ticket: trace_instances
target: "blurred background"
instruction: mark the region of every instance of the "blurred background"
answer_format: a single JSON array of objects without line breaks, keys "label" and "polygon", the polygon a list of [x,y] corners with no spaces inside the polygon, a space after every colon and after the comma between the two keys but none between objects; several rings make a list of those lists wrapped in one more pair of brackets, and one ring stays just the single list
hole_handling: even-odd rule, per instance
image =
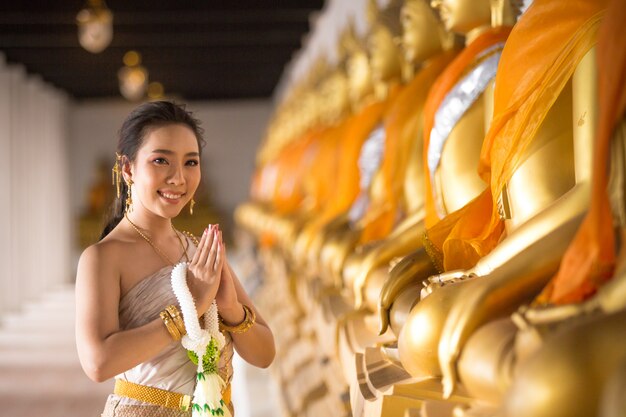
[{"label": "blurred background", "polygon": [[[361,32],[365,30],[365,0],[325,0],[222,1],[70,0],[59,2],[36,0],[25,2],[1,2],[0,11],[0,209],[0,414],[11,417],[42,414],[48,417],[67,415],[98,416],[113,382],[95,384],[86,378],[79,367],[74,344],[74,283],[77,259],[84,248],[98,239],[102,225],[102,217],[113,197],[111,174],[118,131],[125,116],[142,101],[163,98],[183,102],[202,122],[207,143],[203,157],[203,182],[194,215],[179,218],[178,227],[197,233],[209,222],[219,222],[228,233],[232,233],[234,208],[247,198],[256,153],[275,105],[290,85],[307,71],[318,51],[325,51],[332,62],[339,31],[350,15]],[[275,415],[281,406],[266,370],[249,369],[237,361],[234,394],[239,416]],[[229,253],[252,294],[261,278],[237,263],[238,255],[235,247]]]}]

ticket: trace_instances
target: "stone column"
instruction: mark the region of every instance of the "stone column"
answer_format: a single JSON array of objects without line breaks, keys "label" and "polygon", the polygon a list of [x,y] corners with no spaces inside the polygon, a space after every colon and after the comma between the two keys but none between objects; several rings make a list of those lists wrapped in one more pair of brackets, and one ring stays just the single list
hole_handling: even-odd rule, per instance
[{"label": "stone column", "polygon": [[3,195],[0,206],[0,260],[0,313],[16,311],[26,302],[36,300],[44,296],[48,290],[73,281],[74,272],[70,262],[72,228],[69,209],[69,172],[67,153],[67,97],[35,76],[27,75],[24,67],[7,64],[0,56],[0,166],[2,170],[0,177],[0,189]]}]

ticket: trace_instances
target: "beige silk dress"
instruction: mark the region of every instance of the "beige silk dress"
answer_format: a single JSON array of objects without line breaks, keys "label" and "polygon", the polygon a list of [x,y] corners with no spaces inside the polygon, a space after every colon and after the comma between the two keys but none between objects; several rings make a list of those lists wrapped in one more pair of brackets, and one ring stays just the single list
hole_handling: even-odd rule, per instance
[{"label": "beige silk dress", "polygon": [[[195,387],[196,367],[189,359],[186,351],[179,342],[172,341],[162,352],[147,362],[142,363],[114,377],[135,383],[179,393],[192,395]],[[170,277],[173,266],[166,266],[143,279],[121,298],[119,305],[119,316],[120,328],[124,330],[139,327],[159,317],[159,313],[169,304],[179,305],[171,288]],[[174,417],[191,416],[191,411],[184,412],[110,394],[101,417]],[[233,371],[232,365],[233,343],[229,333],[225,333],[226,343],[221,352],[218,366],[220,375],[227,384],[231,382]],[[195,251],[195,245],[186,237],[190,259]],[[230,412],[234,415],[233,405],[229,403]]]}]

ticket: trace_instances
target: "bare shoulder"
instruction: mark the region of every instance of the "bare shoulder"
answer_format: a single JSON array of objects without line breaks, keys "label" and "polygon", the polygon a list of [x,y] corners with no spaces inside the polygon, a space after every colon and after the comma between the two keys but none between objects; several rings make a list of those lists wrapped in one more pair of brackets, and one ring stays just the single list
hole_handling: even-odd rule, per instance
[{"label": "bare shoulder", "polygon": [[124,261],[125,255],[131,242],[117,236],[107,236],[106,238],[86,248],[81,255],[78,266],[77,277],[77,281],[84,279],[93,280],[98,280],[102,278],[109,282],[113,281],[119,283],[121,265]]}]

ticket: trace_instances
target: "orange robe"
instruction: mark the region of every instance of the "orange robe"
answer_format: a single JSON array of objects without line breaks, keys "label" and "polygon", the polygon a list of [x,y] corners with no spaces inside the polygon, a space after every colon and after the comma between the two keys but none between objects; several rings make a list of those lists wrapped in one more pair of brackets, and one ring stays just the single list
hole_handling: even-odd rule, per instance
[{"label": "orange robe", "polygon": [[253,200],[268,204],[280,212],[289,212],[299,205],[304,197],[300,186],[300,182],[306,171],[307,166],[306,161],[311,159],[310,155],[317,152],[317,141],[321,133],[321,129],[313,129],[301,137],[292,141],[283,147],[276,157],[257,169],[252,182],[251,196]]},{"label": "orange robe", "polygon": [[424,109],[424,162],[425,184],[425,202],[426,214],[425,221],[428,228],[433,226],[440,221],[435,205],[430,173],[427,160],[430,141],[430,134],[434,125],[435,115],[446,96],[468,70],[476,64],[477,57],[484,51],[497,44],[506,41],[512,28],[509,27],[497,27],[482,34],[464,48],[439,77],[433,85],[429,93]]},{"label": "orange robe", "polygon": [[370,133],[380,121],[385,107],[385,101],[378,101],[367,105],[351,118],[347,123],[344,135],[337,149],[340,157],[336,175],[332,180],[334,192],[324,209],[321,220],[327,221],[348,210],[358,195],[359,191],[359,176],[358,160],[361,148]]},{"label": "orange robe", "polygon": [[592,195],[591,206],[574,240],[563,258],[559,271],[538,299],[538,303],[549,303],[562,304],[581,301],[595,293],[602,284],[612,277],[615,264],[615,239],[610,205],[607,192],[608,180],[608,167],[612,134],[617,124],[622,120],[626,111],[626,33],[624,27],[626,20],[626,3],[622,0],[612,0],[598,34],[597,59],[599,79],[599,104],[600,114],[597,127],[592,178]]},{"label": "orange robe", "polygon": [[404,184],[410,153],[419,140],[418,146],[422,146],[423,107],[429,90],[436,79],[456,55],[456,50],[442,54],[434,58],[421,69],[399,94],[387,113],[385,124],[386,136],[383,160],[380,168],[383,180],[384,194],[377,199],[371,201],[363,221],[365,225],[360,238],[360,244],[383,238],[390,233],[399,215],[399,208],[403,201],[404,189]]},{"label": "orange robe", "polygon": [[427,230],[425,244],[443,270],[464,269],[470,268],[497,245],[504,231],[503,222],[499,216],[496,202],[505,184],[509,180],[526,148],[532,141],[545,116],[574,72],[579,62],[595,43],[597,30],[607,3],[603,0],[572,0],[565,4],[558,0],[535,0],[514,28],[504,48],[495,82],[494,117],[482,147],[479,174],[491,185],[480,195],[461,209],[449,215]]}]

